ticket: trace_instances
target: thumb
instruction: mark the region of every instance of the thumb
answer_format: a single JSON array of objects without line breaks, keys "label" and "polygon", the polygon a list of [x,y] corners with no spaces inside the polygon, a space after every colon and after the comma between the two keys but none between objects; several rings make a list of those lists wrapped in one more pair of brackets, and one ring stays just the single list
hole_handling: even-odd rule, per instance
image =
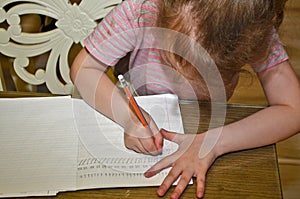
[{"label": "thumb", "polygon": [[181,134],[173,132],[163,129],[160,130],[160,131],[163,137],[164,138],[170,141],[174,142],[178,144],[182,142],[184,138],[183,134]]}]

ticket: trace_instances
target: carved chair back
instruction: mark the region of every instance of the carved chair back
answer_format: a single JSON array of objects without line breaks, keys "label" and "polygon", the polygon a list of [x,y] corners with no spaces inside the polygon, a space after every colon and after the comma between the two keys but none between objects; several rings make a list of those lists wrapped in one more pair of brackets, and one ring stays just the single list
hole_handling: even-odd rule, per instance
[{"label": "carved chair back", "polygon": [[83,41],[93,30],[101,19],[116,5],[123,0],[76,0],[72,1],[64,0],[0,0],[0,45],[1,61],[3,70],[8,69],[14,77],[14,83],[16,84],[18,78],[22,80],[21,82],[33,86],[38,86],[43,85],[50,92],[56,94],[72,94],[74,91],[74,87],[70,78],[69,69],[72,60],[78,51],[83,45]]}]

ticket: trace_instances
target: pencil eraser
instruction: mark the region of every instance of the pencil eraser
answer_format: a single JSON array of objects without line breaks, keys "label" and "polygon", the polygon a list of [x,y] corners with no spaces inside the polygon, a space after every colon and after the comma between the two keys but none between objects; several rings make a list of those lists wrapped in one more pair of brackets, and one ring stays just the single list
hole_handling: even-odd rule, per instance
[{"label": "pencil eraser", "polygon": [[120,81],[125,78],[123,76],[121,73],[119,76],[118,74],[118,78]]}]

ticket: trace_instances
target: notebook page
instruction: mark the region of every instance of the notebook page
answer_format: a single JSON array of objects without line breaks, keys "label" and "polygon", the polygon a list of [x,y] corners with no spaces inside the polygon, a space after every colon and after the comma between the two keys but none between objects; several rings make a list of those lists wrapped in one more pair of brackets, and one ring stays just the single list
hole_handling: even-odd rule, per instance
[{"label": "notebook page", "polygon": [[[121,187],[146,186],[155,186],[160,185],[169,170],[164,171],[152,178],[145,178],[143,174],[148,168],[167,155],[173,152],[177,149],[177,144],[165,140],[163,154],[159,156],[152,156],[139,154],[129,150],[124,146],[123,139],[123,129],[112,121],[100,114],[96,112],[90,107],[80,100],[75,100],[73,105],[75,121],[81,142],[79,149],[77,177],[77,188],[80,189],[88,188]],[[159,128],[164,128],[173,131],[183,133],[183,126],[177,97],[169,94],[161,95],[139,97],[136,98],[138,104],[146,110],[153,117]]]},{"label": "notebook page", "polygon": [[[163,155],[154,157],[138,154],[125,148],[123,141],[123,129],[112,121],[100,114],[90,107],[82,100],[65,97],[47,97],[45,98],[32,98],[0,99],[0,152],[0,197],[54,195],[59,192],[81,189],[112,187],[147,186],[155,186],[160,184],[168,171],[164,171],[152,178],[148,179],[143,176],[144,171],[168,154],[176,150],[178,145],[165,141]],[[172,95],[159,95],[155,96],[139,97],[136,101],[152,115],[158,126],[172,131],[183,132],[181,117],[177,97]]]},{"label": "notebook page", "polygon": [[70,97],[47,97],[45,98],[23,98],[0,99],[0,162],[0,196],[51,195],[64,190],[74,190],[76,187],[76,167],[78,140],[74,125],[72,110],[72,101]]}]

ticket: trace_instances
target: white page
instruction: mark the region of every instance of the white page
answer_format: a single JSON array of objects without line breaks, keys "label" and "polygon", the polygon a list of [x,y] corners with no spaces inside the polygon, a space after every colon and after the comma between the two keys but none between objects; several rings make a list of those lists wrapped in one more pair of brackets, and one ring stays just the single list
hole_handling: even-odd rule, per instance
[{"label": "white page", "polygon": [[70,97],[49,97],[45,98],[32,98],[0,99],[0,196],[37,195],[50,195],[63,190],[74,190],[76,187],[76,164],[77,156],[78,138],[75,130],[72,109],[72,101]]},{"label": "white page", "polygon": [[[176,150],[178,145],[165,140],[163,156],[154,156],[138,154],[125,148],[123,141],[123,129],[119,126],[90,107],[82,100],[65,97],[45,97],[47,98],[0,99],[0,197],[15,196],[26,196],[53,195],[60,191],[64,191],[91,188],[141,186],[150,186],[159,185],[167,174],[167,170],[150,179],[144,177],[142,173],[162,158]],[[144,109],[150,113],[160,128],[162,127],[175,132],[184,132],[177,97],[173,95],[158,95],[156,96],[138,97],[137,101]],[[82,141],[78,143],[78,136]]]},{"label": "white page", "polygon": [[[145,186],[155,186],[160,185],[169,170],[164,171],[152,178],[146,178],[142,175],[148,168],[167,155],[173,152],[177,149],[177,144],[165,140],[163,154],[159,156],[154,156],[138,154],[125,148],[123,141],[123,129],[119,126],[94,110],[80,100],[74,100],[74,113],[80,139],[82,144],[79,148],[77,185],[79,189],[89,188],[118,187]],[[169,94],[161,95],[141,97],[136,98],[138,104],[146,110],[153,118],[156,122],[159,128],[164,128],[173,131],[183,133],[183,126],[177,97]]]}]

